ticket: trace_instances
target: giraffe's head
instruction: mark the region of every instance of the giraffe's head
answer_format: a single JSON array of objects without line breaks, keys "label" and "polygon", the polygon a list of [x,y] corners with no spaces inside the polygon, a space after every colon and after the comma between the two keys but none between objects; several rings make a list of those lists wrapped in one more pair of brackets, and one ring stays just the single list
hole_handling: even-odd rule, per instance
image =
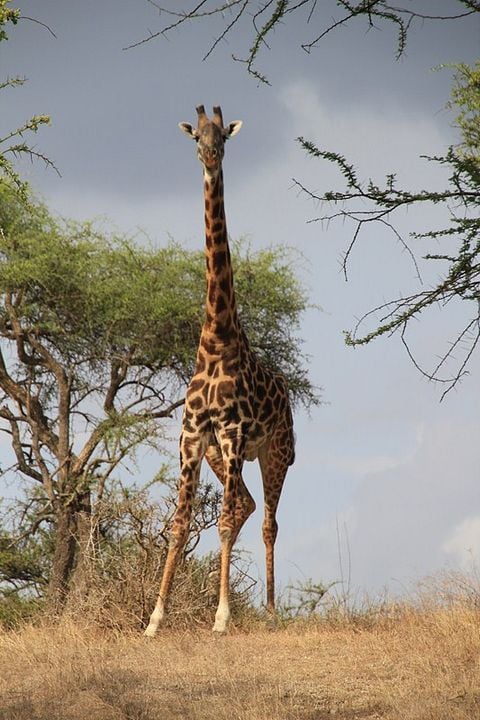
[{"label": "giraffe's head", "polygon": [[207,116],[203,105],[196,107],[198,118],[198,127],[194,128],[190,123],[182,122],[178,124],[182,131],[197,142],[197,151],[198,157],[204,168],[206,174],[212,176],[217,175],[221,167],[224,151],[224,145],[226,140],[238,133],[242,125],[242,121],[233,121],[224,126],[221,108],[218,106],[213,107],[213,116],[211,121]]}]

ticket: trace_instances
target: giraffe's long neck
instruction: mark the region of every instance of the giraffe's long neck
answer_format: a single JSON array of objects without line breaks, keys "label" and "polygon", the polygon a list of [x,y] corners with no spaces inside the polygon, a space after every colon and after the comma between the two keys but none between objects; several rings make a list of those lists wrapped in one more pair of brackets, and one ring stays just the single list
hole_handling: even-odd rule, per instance
[{"label": "giraffe's long neck", "polygon": [[205,250],[206,257],[207,279],[206,318],[204,327],[209,333],[224,339],[233,339],[239,335],[239,322],[237,312],[233,281],[230,252],[228,243],[224,204],[223,174],[221,169],[217,177],[204,176],[205,220],[206,241]]}]

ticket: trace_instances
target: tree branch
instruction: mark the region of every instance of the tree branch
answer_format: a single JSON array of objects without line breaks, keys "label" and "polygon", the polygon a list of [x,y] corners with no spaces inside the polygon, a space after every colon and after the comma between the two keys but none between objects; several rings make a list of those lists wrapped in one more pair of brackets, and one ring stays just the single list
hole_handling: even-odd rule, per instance
[{"label": "tree branch", "polygon": [[[19,471],[37,481],[43,482],[42,475],[29,464],[24,454],[17,419],[7,407],[0,407],[0,416],[9,422],[11,430],[10,430],[12,446],[17,460],[17,467]],[[21,419],[26,421],[26,417]]]},{"label": "tree branch", "polygon": [[[158,10],[160,15],[164,14],[176,18],[157,32],[149,32],[148,36],[124,49],[136,47],[161,36],[165,36],[174,29],[178,29],[188,21],[193,22],[220,15],[224,22],[223,27],[203,55],[204,61],[215,51],[222,40],[237,26],[237,38],[244,39],[243,27],[239,24],[242,18],[248,18],[252,29],[250,34],[249,47],[242,58],[232,54],[233,61],[244,63],[249,74],[263,83],[270,84],[267,78],[254,67],[262,46],[268,49],[267,37],[285,21],[286,17],[308,8],[305,24],[309,29],[315,11],[318,7],[317,0],[299,0],[293,5],[287,0],[263,0],[259,7],[250,0],[233,0],[215,3],[206,10],[206,0],[202,0],[191,9],[181,8],[173,10],[152,0],[147,1]],[[409,32],[414,21],[428,22],[460,21],[480,11],[480,4],[474,0],[456,0],[465,10],[448,14],[440,12],[426,13],[418,12],[410,7],[398,6],[383,0],[337,0],[341,16],[326,23],[323,29],[315,35],[314,39],[300,43],[300,47],[309,54],[329,34],[364,16],[370,28],[376,28],[375,23],[390,24],[397,29],[397,43],[396,58],[400,58],[405,51]],[[258,22],[260,17],[265,17],[267,10],[271,12],[261,26]],[[236,8],[232,18],[226,18],[227,12],[231,12]]]}]

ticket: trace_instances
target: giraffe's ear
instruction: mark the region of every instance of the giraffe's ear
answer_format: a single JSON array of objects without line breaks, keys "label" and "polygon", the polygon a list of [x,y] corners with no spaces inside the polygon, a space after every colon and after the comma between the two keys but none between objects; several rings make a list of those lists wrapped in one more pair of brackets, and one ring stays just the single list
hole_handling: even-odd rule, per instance
[{"label": "giraffe's ear", "polygon": [[197,129],[193,127],[190,123],[184,122],[180,122],[179,124],[179,128],[188,136],[196,140],[198,140],[199,134]]},{"label": "giraffe's ear", "polygon": [[224,129],[223,134],[224,132],[224,138],[226,139],[230,138],[234,136],[239,132],[241,128],[243,123],[241,120],[231,121]]}]

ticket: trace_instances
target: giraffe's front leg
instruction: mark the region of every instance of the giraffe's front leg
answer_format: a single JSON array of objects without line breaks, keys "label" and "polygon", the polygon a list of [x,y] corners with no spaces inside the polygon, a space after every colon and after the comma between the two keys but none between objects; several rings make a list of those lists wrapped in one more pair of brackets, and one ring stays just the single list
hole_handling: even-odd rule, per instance
[{"label": "giraffe's front leg", "polygon": [[144,635],[148,637],[154,637],[165,616],[166,604],[176,569],[183,549],[187,541],[188,537],[193,502],[198,484],[201,463],[204,449],[201,441],[186,436],[182,433],[180,444],[181,472],[178,500],[172,528],[168,552],[163,572],[158,598]]},{"label": "giraffe's front leg", "polygon": [[220,578],[219,599],[213,628],[213,632],[219,634],[226,634],[231,615],[230,610],[229,598],[230,570],[231,557],[235,534],[234,521],[234,511],[231,506],[231,501],[227,500],[228,505],[230,506],[228,510],[225,509],[225,500],[219,524],[219,533],[221,544],[220,573]]}]

